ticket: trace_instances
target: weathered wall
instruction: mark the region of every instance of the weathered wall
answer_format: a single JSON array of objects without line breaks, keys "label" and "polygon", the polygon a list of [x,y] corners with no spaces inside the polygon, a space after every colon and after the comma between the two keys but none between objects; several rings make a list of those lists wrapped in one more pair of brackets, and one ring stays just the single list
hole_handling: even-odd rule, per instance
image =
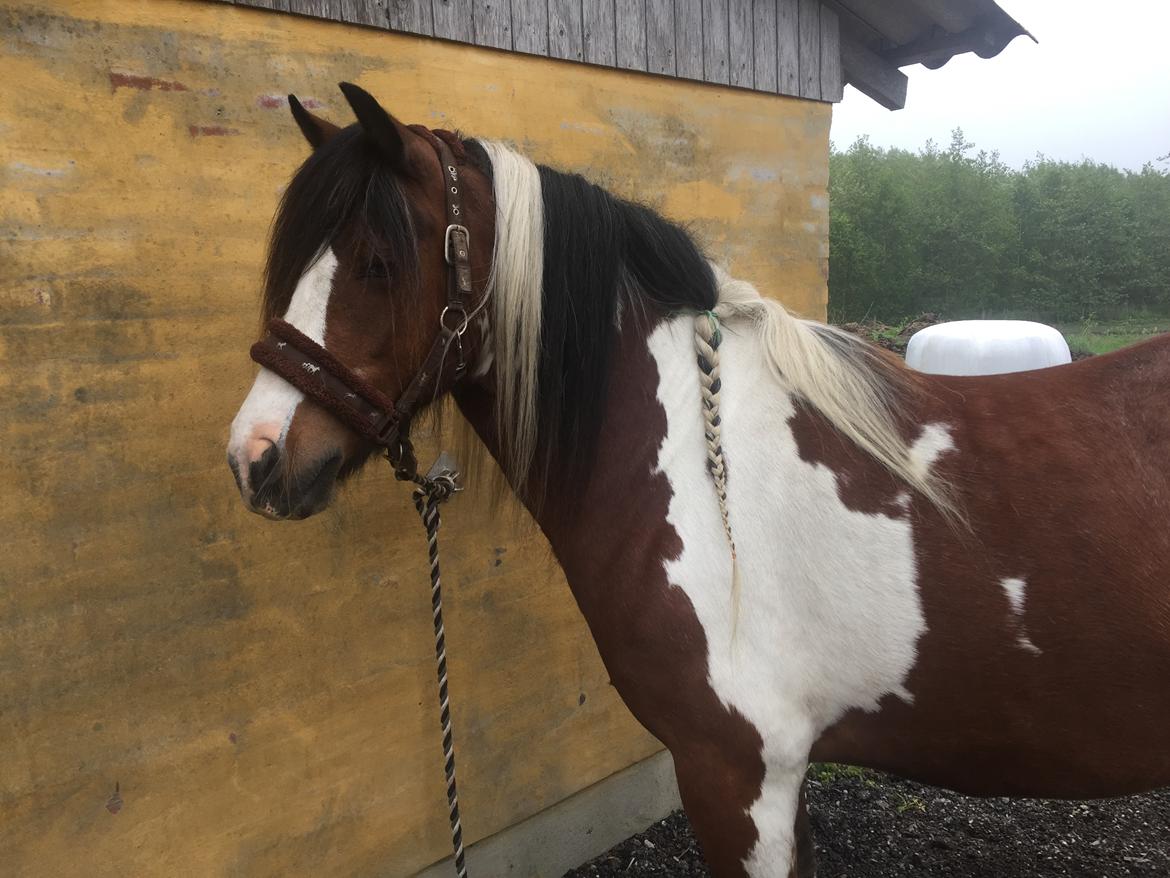
[{"label": "weathered wall", "polygon": [[[336,81],[358,80],[404,118],[515,140],[539,159],[579,169],[690,222],[712,251],[807,314],[823,314],[829,106],[567,64],[216,4],[118,1],[0,4],[0,741],[0,872],[37,876],[406,875],[447,853],[422,535],[406,492],[376,467],[328,513],[303,523],[275,525],[243,512],[224,461],[225,430],[253,375],[246,351],[257,327],[257,284],[265,232],[281,187],[305,150],[281,100],[292,89],[344,122]],[[446,513],[449,645],[466,825],[471,840],[489,834],[658,749],[615,698],[570,596],[540,540],[463,497]]]}]

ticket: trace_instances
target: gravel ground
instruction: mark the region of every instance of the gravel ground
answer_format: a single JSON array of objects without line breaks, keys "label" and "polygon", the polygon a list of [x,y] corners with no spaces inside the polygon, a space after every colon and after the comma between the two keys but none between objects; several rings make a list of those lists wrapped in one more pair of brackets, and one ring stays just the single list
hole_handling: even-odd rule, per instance
[{"label": "gravel ground", "polygon": [[[850,769],[822,771],[810,778],[809,807],[818,856],[818,878],[1047,878],[1064,875],[1079,878],[1122,878],[1126,876],[1170,876],[1170,791],[1128,798],[1083,803],[1020,799],[976,799],[878,774]],[[677,812],[594,861],[567,874],[566,878],[601,876],[709,876],[684,814]]]}]

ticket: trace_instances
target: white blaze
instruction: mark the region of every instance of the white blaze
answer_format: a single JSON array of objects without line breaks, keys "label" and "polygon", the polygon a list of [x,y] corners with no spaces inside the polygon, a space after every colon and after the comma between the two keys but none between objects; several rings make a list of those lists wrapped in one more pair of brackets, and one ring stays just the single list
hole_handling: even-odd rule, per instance
[{"label": "white blaze", "polygon": [[[269,445],[281,446],[297,407],[304,397],[300,391],[268,369],[261,367],[250,391],[232,424],[228,450],[228,455],[238,463],[241,481],[248,487],[248,464],[260,457]],[[283,319],[318,344],[324,346],[327,310],[337,259],[331,248],[325,248],[304,273],[298,283]]]}]

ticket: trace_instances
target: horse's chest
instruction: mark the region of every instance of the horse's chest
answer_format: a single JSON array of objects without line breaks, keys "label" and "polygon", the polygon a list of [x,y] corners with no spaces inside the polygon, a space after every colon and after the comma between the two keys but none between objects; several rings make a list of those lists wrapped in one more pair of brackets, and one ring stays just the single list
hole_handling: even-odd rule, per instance
[{"label": "horse's chest", "polygon": [[910,522],[897,509],[876,513],[858,511],[842,502],[835,473],[829,467],[802,459],[791,425],[797,412],[790,397],[777,386],[753,337],[729,334],[722,347],[722,437],[728,472],[728,513],[738,553],[738,592],[733,586],[731,558],[714,489],[708,473],[695,360],[687,323],[664,323],[648,342],[659,371],[658,400],[666,411],[668,428],[658,455],[658,468],[672,489],[667,519],[681,540],[681,552],[664,563],[667,582],[687,596],[706,639],[708,681],[722,702],[743,714],[760,732],[766,751],[808,748],[817,732],[850,708],[875,709],[882,696],[892,693],[910,701],[904,685],[916,657],[916,643],[926,629],[916,581],[916,562]]}]

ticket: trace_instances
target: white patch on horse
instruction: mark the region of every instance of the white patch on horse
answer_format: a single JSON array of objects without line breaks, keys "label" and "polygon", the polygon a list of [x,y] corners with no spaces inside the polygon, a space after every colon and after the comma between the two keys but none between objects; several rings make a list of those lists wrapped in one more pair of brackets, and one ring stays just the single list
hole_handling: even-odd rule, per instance
[{"label": "white patch on horse", "polygon": [[[748,811],[760,836],[745,864],[750,876],[786,876],[791,862],[799,789],[811,747],[819,733],[852,708],[876,711],[882,698],[890,694],[911,701],[905,683],[917,659],[916,642],[927,631],[917,584],[917,567],[910,520],[852,511],[839,498],[835,473],[825,465],[802,461],[789,422],[795,412],[794,401],[769,370],[761,339],[743,322],[728,327],[721,347],[723,444],[728,468],[728,508],[741,568],[740,618],[733,619],[730,557],[715,492],[708,474],[691,317],[678,317],[659,326],[647,341],[659,371],[658,399],[666,411],[668,427],[657,462],[673,489],[667,518],[682,539],[682,553],[664,565],[669,582],[688,594],[708,644],[708,681],[724,705],[741,713],[761,734],[766,771],[761,794]],[[917,459],[925,468],[950,446],[947,428],[930,424],[917,447]]]},{"label": "white patch on horse", "polygon": [[910,451],[911,461],[916,472],[922,475],[928,473],[941,455],[949,451],[954,450],[955,446],[948,426],[943,424],[926,424],[920,434],[911,447]]},{"label": "white patch on horse", "polygon": [[[228,454],[239,463],[239,471],[244,487],[248,487],[249,464],[260,456],[268,445],[281,445],[297,407],[304,398],[302,393],[278,375],[263,367],[259,371],[248,395],[232,423]],[[325,248],[310,265],[297,284],[283,319],[323,347],[326,327],[326,316],[337,260],[331,248]]]},{"label": "white patch on horse", "polygon": [[1015,632],[1017,645],[1022,649],[1036,655],[1042,654],[1042,650],[1035,646],[1027,635],[1024,618],[1025,606],[1025,593],[1026,583],[1023,578],[1006,577],[1001,579],[1000,583],[1006,595],[1015,618],[1010,620],[1010,624]]}]

